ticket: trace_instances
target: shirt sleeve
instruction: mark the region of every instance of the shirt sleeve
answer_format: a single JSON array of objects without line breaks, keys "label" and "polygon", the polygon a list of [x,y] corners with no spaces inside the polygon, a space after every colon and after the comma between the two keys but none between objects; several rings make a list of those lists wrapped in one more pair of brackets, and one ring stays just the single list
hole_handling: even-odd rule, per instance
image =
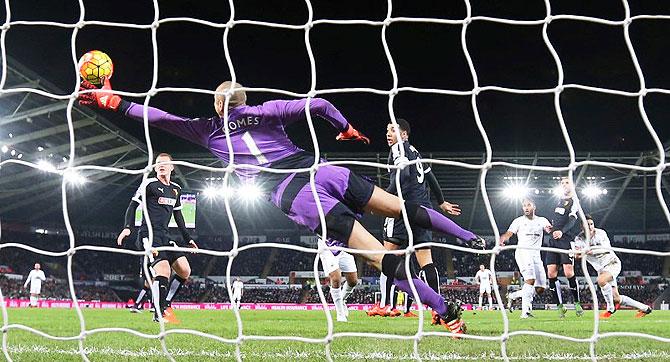
[{"label": "shirt sleeve", "polygon": [[[307,99],[289,100],[276,100],[263,103],[263,110],[265,115],[271,115],[276,117],[284,125],[288,125],[306,118]],[[312,98],[310,102],[310,111],[312,115],[315,115],[328,121],[334,128],[340,132],[347,130],[349,123],[346,119],[336,107],[326,100],[321,98]]]},{"label": "shirt sleeve", "polygon": [[606,231],[603,230],[602,233],[602,240],[601,245],[604,247],[611,247],[611,242]]},{"label": "shirt sleeve", "polygon": [[543,228],[548,226],[550,227],[552,226],[548,219],[547,219],[544,217],[541,218],[542,226]]},{"label": "shirt sleeve", "polygon": [[518,233],[519,225],[518,217],[517,219],[514,219],[508,228],[507,232],[508,231],[516,234]]},{"label": "shirt sleeve", "polygon": [[[199,118],[193,119],[174,115],[159,109],[152,107],[148,107],[148,117],[149,125],[163,130],[182,138],[205,147],[207,147],[210,135],[220,127],[216,123],[215,118]],[[123,108],[127,117],[143,122],[144,106],[136,103],[123,101]]]},{"label": "shirt sleeve", "polygon": [[181,203],[181,189],[182,188],[178,187],[178,193],[176,196],[176,201],[173,211],[178,211],[182,209],[183,207],[183,205]]},{"label": "shirt sleeve", "polygon": [[579,212],[580,208],[580,204],[578,199],[575,195],[575,197],[573,197],[573,203],[569,213],[570,218],[571,217],[578,218],[577,213]]},{"label": "shirt sleeve", "polygon": [[142,191],[143,187],[147,187],[145,183],[142,183],[138,188],[135,193],[131,200],[141,204],[142,202]]},{"label": "shirt sleeve", "polygon": [[445,202],[444,196],[442,192],[441,188],[437,179],[433,173],[430,167],[424,170],[424,174],[428,182],[430,189],[438,204],[441,204]]}]

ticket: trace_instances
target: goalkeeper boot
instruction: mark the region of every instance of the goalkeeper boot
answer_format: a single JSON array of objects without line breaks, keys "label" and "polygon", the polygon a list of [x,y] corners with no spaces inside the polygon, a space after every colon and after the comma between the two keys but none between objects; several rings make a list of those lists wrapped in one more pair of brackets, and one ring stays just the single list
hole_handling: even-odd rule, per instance
[{"label": "goalkeeper boot", "polygon": [[507,308],[511,314],[512,312],[513,314],[513,309],[514,311],[512,304],[513,301],[509,296],[510,293],[507,293]]},{"label": "goalkeeper boot", "polygon": [[564,319],[567,312],[567,308],[565,308],[563,304],[559,304],[558,307],[559,314],[559,318]]},{"label": "goalkeeper boot", "polygon": [[579,317],[583,316],[584,312],[583,308],[582,307],[580,302],[575,302],[575,307],[576,315]]},{"label": "goalkeeper boot", "polygon": [[402,314],[398,309],[394,308],[389,310],[387,315],[385,316],[393,317],[397,317],[401,315]]},{"label": "goalkeeper boot", "polygon": [[417,318],[418,316],[414,313],[411,311],[409,311],[405,313],[404,312],[403,317],[410,318]]},{"label": "goalkeeper boot", "polygon": [[444,314],[436,314],[437,317],[442,325],[449,329],[451,333],[458,334],[464,334],[467,328],[464,322],[461,318],[462,314],[462,303],[459,299],[454,302],[445,302],[448,311]]},{"label": "goalkeeper boot", "polygon": [[651,307],[647,307],[647,310],[643,311],[638,311],[635,316],[635,318],[640,318],[644,317],[649,314],[651,314],[653,310],[652,309]]},{"label": "goalkeeper boot", "polygon": [[475,238],[469,240],[465,243],[471,248],[476,249],[485,249],[486,247],[486,240],[480,236],[475,235]]},{"label": "goalkeeper boot", "polygon": [[372,309],[371,309],[366,312],[368,316],[383,316],[383,314],[384,308],[382,308],[378,305],[380,304],[375,304]]}]

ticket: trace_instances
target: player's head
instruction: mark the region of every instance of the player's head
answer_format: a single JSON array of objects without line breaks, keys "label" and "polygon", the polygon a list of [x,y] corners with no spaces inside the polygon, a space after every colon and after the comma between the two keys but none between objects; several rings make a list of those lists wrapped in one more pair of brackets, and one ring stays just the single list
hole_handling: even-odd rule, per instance
[{"label": "player's head", "polygon": [[482,263],[479,267],[480,270],[483,271],[485,270],[485,267]]},{"label": "player's head", "polygon": [[[397,122],[401,137],[403,141],[407,141],[409,139],[410,131],[410,125],[405,119],[399,118],[395,120]],[[392,146],[398,142],[397,135],[395,129],[395,125],[390,122],[387,126],[387,133],[386,131],[387,142],[389,146]]]},{"label": "player's head", "polygon": [[[228,105],[228,109],[234,108],[238,106],[246,104],[247,98],[245,90],[235,90],[231,96]],[[217,94],[214,98],[214,106],[215,110],[219,116],[223,116],[224,113],[225,97],[226,96]],[[217,86],[216,92],[225,92],[232,88],[242,88],[242,85],[238,83],[234,83],[230,81],[226,81]]]},{"label": "player's head", "polygon": [[590,214],[586,214],[585,216],[586,222],[587,220],[587,225],[590,233],[593,233],[595,230],[595,225],[593,219],[593,218]]},{"label": "player's head", "polygon": [[174,169],[174,165],[170,164],[158,164],[159,163],[172,161],[173,159],[171,155],[167,153],[160,153],[157,157],[155,161],[157,165],[154,166],[154,170],[158,176],[166,176],[171,174]]},{"label": "player's head", "polygon": [[563,189],[563,195],[567,197],[572,195],[574,188],[574,186],[570,177],[564,176],[566,177],[562,177],[560,181],[560,185]]},{"label": "player's head", "polygon": [[522,207],[524,214],[526,217],[530,217],[534,216],[536,208],[536,206],[534,200],[530,198],[527,197],[523,199],[522,203]]},{"label": "player's head", "polygon": [[34,269],[36,270],[40,270],[41,268],[41,267],[40,263],[35,263],[34,265]]}]

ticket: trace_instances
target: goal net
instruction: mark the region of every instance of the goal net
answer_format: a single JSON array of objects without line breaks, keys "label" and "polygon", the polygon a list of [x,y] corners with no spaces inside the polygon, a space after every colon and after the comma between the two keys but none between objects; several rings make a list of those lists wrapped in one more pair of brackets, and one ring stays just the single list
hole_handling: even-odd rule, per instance
[{"label": "goal net", "polygon": [[[388,97],[388,109],[392,122],[396,124],[394,100],[399,93],[433,94],[466,97],[470,99],[475,123],[485,146],[485,159],[480,164],[429,158],[424,158],[420,162],[479,171],[479,189],[495,240],[499,240],[500,235],[486,185],[487,175],[492,168],[499,167],[566,174],[574,180],[577,168],[586,166],[609,167],[655,174],[655,191],[666,219],[670,222],[670,214],[661,189],[661,179],[667,165],[664,147],[647,115],[645,96],[651,93],[670,94],[668,89],[647,88],[643,71],[630,36],[630,27],[637,21],[648,19],[670,20],[670,16],[642,15],[632,16],[627,0],[621,2],[625,14],[622,19],[612,20],[595,17],[553,13],[551,1],[545,0],[546,16],[531,20],[520,20],[472,15],[471,1],[465,0],[466,16],[460,19],[394,17],[394,0],[386,1],[386,17],[380,21],[352,19],[341,20],[315,19],[312,0],[304,0],[308,16],[304,24],[295,25],[235,18],[235,1],[229,0],[230,18],[215,22],[189,17],[161,17],[161,3],[153,0],[154,20],[147,24],[119,23],[86,20],[86,5],[80,0],[78,21],[71,23],[12,20],[11,1],[6,0],[0,43],[2,54],[2,77],[0,81],[0,96],[15,93],[31,93],[67,102],[68,125],[70,145],[66,168],[47,170],[61,178],[62,209],[70,243],[67,251],[53,252],[18,243],[1,244],[0,249],[19,248],[43,255],[67,258],[69,289],[80,324],[80,334],[66,337],[55,336],[21,324],[10,324],[4,298],[0,290],[3,321],[3,339],[2,348],[5,358],[12,360],[8,345],[8,331],[23,330],[54,340],[78,340],[80,357],[87,361],[86,336],[115,332],[126,332],[141,338],[159,340],[166,358],[175,360],[165,336],[176,334],[194,335],[236,346],[236,360],[242,360],[241,344],[245,341],[287,340],[324,345],[324,358],[334,360],[329,345],[339,337],[376,338],[414,341],[414,359],[421,360],[419,345],[426,336],[453,337],[451,333],[426,330],[425,314],[420,312],[416,332],[410,335],[345,332],[336,332],[323,292],[317,288],[326,316],[327,333],[319,338],[258,335],[247,334],[238,309],[233,309],[237,325],[237,337],[227,338],[192,329],[166,329],[161,320],[159,334],[148,334],[125,328],[90,328],[76,297],[72,268],[73,257],[81,251],[100,251],[150,257],[151,250],[137,251],[78,244],[68,214],[68,198],[67,177],[70,173],[91,170],[141,175],[145,181],[153,167],[155,155],[149,130],[148,111],[144,113],[144,132],[148,153],[146,167],[138,169],[76,164],[76,139],[72,116],[79,94],[79,80],[73,80],[71,94],[55,94],[31,87],[6,87],[8,73],[6,36],[16,26],[46,26],[71,30],[72,67],[77,68],[76,42],[79,31],[85,26],[124,27],[151,31],[153,58],[153,78],[150,89],[142,94],[115,90],[116,95],[144,98],[144,106],[148,106],[152,98],[162,93],[175,92],[189,92],[214,96],[213,90],[190,88],[158,88],[159,51],[157,36],[159,29],[166,24],[188,22],[223,30],[222,46],[233,83],[238,80],[232,56],[236,49],[228,45],[230,34],[240,25],[304,32],[304,42],[308,56],[311,79],[309,89],[302,93],[287,90],[262,87],[243,87],[246,92],[266,92],[277,96],[313,99],[318,96],[347,93],[368,93]],[[647,166],[592,160],[578,160],[561,107],[561,94],[569,88],[637,99],[641,118],[655,146],[658,157],[656,165]],[[478,97],[485,92],[498,92],[514,94],[546,94],[554,96],[554,109],[569,155],[569,163],[559,167],[501,161],[494,161],[492,147],[478,108]],[[513,26],[542,26],[542,39],[553,60],[557,77],[554,87],[542,89],[522,89],[491,85],[480,85],[477,69],[471,55],[468,31],[475,22],[498,23]],[[393,54],[387,40],[388,29],[398,23],[451,25],[461,27],[461,45],[473,83],[471,89],[427,88],[400,86]],[[596,23],[620,30],[639,80],[639,90],[627,91],[566,82],[560,54],[555,48],[547,29],[559,20]],[[317,68],[311,40],[312,29],[326,24],[336,26],[366,25],[378,29],[387,63],[378,66],[388,67],[392,76],[392,86],[389,90],[360,87],[317,89]],[[535,335],[589,345],[590,360],[597,361],[596,345],[601,339],[625,336],[670,343],[670,339],[645,333],[601,333],[597,301],[594,304],[592,334],[584,339],[535,330],[510,331],[509,320],[497,282],[493,279],[493,289],[502,318],[502,334],[493,336],[470,334],[458,335],[466,342],[476,340],[500,342],[500,358],[509,360],[506,347],[509,339],[522,335]],[[357,161],[324,161],[311,114],[305,113],[314,151],[314,164],[307,169],[287,170],[266,169],[237,163],[232,152],[229,164],[224,167],[210,167],[183,160],[174,160],[173,164],[223,175],[225,185],[236,170],[253,168],[273,173],[308,172],[314,197],[318,200],[313,177],[323,165],[355,165],[380,168],[404,168],[414,165],[416,161],[390,166],[384,163]],[[265,242],[241,246],[229,199],[225,199],[225,211],[233,232],[233,248],[228,251],[200,249],[195,252],[228,258],[226,277],[230,295],[232,265],[240,252],[258,248],[281,248],[314,254],[315,283],[319,286],[318,255],[325,249],[309,248],[290,244]],[[477,250],[441,243],[431,243],[431,247],[444,248],[490,257],[489,267],[494,274],[496,257],[500,252],[518,249],[516,245],[491,247],[486,250]],[[14,158],[2,160],[0,166],[43,169],[39,164]],[[650,250],[610,248],[627,256],[641,254],[668,257],[670,253]],[[580,260],[592,299],[598,301],[596,290],[587,269],[586,258]],[[406,271],[410,272],[409,261],[415,247],[410,231],[409,247],[405,249]],[[326,230],[324,212],[317,200],[322,230]],[[364,250],[330,247],[356,254],[364,253]],[[543,251],[570,253],[566,250],[543,247]],[[233,93],[224,94],[227,106]],[[397,172],[396,184],[401,191],[400,178]],[[159,250],[186,250],[182,248],[159,248]],[[230,132],[228,122],[224,122],[226,135]],[[416,290],[411,283],[415,300],[419,300]],[[404,217],[405,226],[409,226],[408,219]]]}]

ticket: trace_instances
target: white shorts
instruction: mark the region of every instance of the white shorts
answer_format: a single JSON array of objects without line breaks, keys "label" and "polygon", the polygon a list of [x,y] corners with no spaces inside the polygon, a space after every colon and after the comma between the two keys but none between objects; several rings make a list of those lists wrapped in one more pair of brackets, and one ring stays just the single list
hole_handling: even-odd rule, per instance
[{"label": "white shorts", "polygon": [[30,293],[31,294],[40,294],[41,292],[41,285],[33,285],[31,282]]},{"label": "white shorts", "polygon": [[598,270],[598,273],[608,272],[612,275],[613,279],[612,283],[616,288],[617,284],[617,278],[621,271],[622,265],[619,259],[617,259],[612,262],[604,266],[602,269]]},{"label": "white shorts", "polygon": [[233,301],[239,301],[241,298],[241,292],[233,292],[233,296],[232,297]]},{"label": "white shorts", "polygon": [[320,258],[325,274],[329,274],[335,270],[339,269],[343,272],[357,272],[357,269],[354,256],[343,251],[342,251],[336,256],[329,250],[325,250],[320,254]]},{"label": "white shorts", "polygon": [[525,280],[532,279],[536,280],[533,286],[545,288],[547,285],[547,280],[543,262],[541,256],[538,254],[530,254],[517,251],[515,254],[515,259],[521,274]]},{"label": "white shorts", "polygon": [[479,291],[480,295],[484,293],[491,295],[491,284],[480,284],[480,288]]}]

